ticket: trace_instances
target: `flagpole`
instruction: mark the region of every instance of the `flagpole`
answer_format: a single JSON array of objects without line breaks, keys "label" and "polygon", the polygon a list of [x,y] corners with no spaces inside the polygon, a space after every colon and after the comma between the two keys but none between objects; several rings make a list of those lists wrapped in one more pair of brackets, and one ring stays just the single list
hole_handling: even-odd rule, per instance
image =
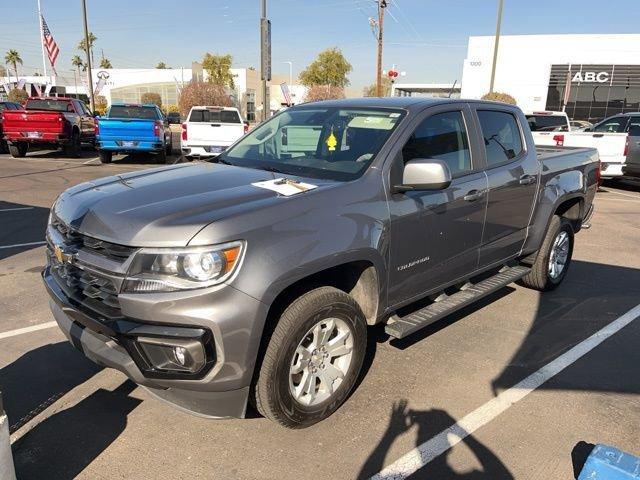
[{"label": "flagpole", "polygon": [[48,81],[47,74],[46,59],[44,42],[42,18],[40,0],[37,0],[40,31],[40,40],[42,51],[42,56],[43,66],[45,81],[49,82]]}]

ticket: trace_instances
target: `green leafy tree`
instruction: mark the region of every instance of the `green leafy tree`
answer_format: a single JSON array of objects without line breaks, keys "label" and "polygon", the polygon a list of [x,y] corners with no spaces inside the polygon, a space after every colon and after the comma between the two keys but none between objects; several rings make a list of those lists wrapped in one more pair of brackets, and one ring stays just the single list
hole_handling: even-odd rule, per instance
[{"label": "green leafy tree", "polygon": [[100,64],[100,68],[106,69],[110,69],[114,67],[112,65],[111,63],[107,58],[103,57],[102,56]]},{"label": "green leafy tree", "polygon": [[[386,77],[382,77],[382,96],[386,97],[390,95],[391,93],[392,82],[390,78]],[[370,85],[363,88],[363,97],[376,97],[376,84],[374,83]]]},{"label": "green leafy tree", "polygon": [[74,55],[71,60],[71,63],[77,70],[79,77],[81,77],[81,70],[84,70],[85,66],[85,65],[82,59],[79,55]]},{"label": "green leafy tree", "polygon": [[165,62],[162,61],[158,63],[155,68],[158,69],[166,69],[171,68],[167,66]]},{"label": "green leafy tree", "polygon": [[23,89],[13,89],[9,91],[8,95],[8,99],[9,101],[18,103],[22,104],[26,101],[28,97],[28,93]]},{"label": "green leafy tree", "polygon": [[16,82],[18,77],[18,71],[17,66],[18,64],[22,65],[23,63],[19,53],[15,49],[11,49],[5,53],[5,63],[12,66],[16,77]]},{"label": "green leafy tree", "polygon": [[340,49],[335,47],[322,51],[317,57],[300,75],[300,80],[303,85],[310,87],[321,85],[327,85],[331,87],[336,87],[343,88],[351,84],[347,77],[352,70],[352,66],[343,55]]},{"label": "green leafy tree", "polygon": [[91,55],[91,59],[92,65],[94,60],[93,57],[93,48],[94,44],[97,39],[97,37],[91,32],[89,32],[88,35],[89,45],[87,50],[87,47],[86,42],[84,36],[77,46],[77,49],[82,51],[87,52]]},{"label": "green leafy tree", "polygon": [[107,98],[101,95],[97,95],[95,98],[95,110],[99,115],[103,115],[106,113],[108,106]]},{"label": "green leafy tree", "polygon": [[234,83],[233,76],[231,72],[232,58],[231,54],[223,55],[213,55],[209,53],[206,53],[203,59],[202,64],[203,69],[208,73],[208,82],[224,87],[235,88]]},{"label": "green leafy tree", "polygon": [[151,92],[146,92],[148,93],[143,93],[141,96],[141,103],[146,104],[155,104],[159,107],[162,107],[162,104],[161,95],[157,93]]},{"label": "green leafy tree", "polygon": [[508,94],[499,92],[491,92],[493,93],[488,93],[482,96],[482,100],[486,100],[500,102],[514,105],[518,104],[515,98]]}]

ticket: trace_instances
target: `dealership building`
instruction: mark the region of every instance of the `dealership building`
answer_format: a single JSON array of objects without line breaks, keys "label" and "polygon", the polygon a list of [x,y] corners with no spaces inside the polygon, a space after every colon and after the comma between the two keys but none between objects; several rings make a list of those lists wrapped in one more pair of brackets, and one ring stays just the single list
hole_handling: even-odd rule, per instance
[{"label": "dealership building", "polygon": [[[494,91],[509,93],[524,111],[565,110],[571,119],[594,121],[623,112],[640,111],[640,35],[636,34],[590,35],[521,35],[500,37]],[[469,38],[467,56],[464,62],[461,92],[462,98],[480,98],[489,91],[494,44],[494,36],[475,36]]]}]

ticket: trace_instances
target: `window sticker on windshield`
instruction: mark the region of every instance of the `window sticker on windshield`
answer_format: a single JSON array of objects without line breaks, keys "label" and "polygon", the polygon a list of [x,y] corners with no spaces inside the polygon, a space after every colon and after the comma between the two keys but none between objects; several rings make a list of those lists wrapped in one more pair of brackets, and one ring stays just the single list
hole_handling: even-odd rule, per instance
[{"label": "window sticker on windshield", "polygon": [[391,130],[398,121],[394,118],[385,117],[379,116],[359,116],[355,117],[349,122],[348,127],[353,128],[362,128],[384,130]]},{"label": "window sticker on windshield", "polygon": [[390,116],[388,117],[392,118],[396,118],[400,117],[400,113],[392,113],[388,115]]},{"label": "window sticker on windshield", "polygon": [[333,131],[333,127],[332,126],[330,134],[327,139],[326,141],[326,145],[327,145],[329,151],[335,151],[338,143]]}]

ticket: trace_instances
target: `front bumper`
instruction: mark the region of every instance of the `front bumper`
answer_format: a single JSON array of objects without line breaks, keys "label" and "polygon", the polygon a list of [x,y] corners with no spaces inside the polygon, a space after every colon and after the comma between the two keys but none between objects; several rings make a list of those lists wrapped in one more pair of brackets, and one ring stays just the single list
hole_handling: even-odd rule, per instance
[{"label": "front bumper", "polygon": [[[72,344],[95,363],[119,370],[136,383],[146,388],[155,396],[183,410],[206,417],[244,417],[251,380],[266,311],[263,304],[231,287],[165,294],[121,294],[122,318],[102,318],[66,296],[47,267],[42,274],[50,298],[50,306],[57,323]],[[190,335],[205,330],[209,335],[209,343],[213,351],[213,363],[197,378],[158,377],[141,368],[139,359],[131,354],[131,342],[140,335],[171,336],[177,334]]]}]

